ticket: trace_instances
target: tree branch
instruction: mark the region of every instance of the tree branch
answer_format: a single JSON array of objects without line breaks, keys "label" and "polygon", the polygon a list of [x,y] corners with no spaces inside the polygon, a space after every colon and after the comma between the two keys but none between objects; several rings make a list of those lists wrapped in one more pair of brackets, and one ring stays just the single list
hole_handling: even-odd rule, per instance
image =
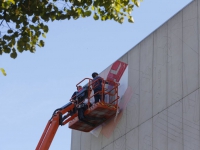
[{"label": "tree branch", "polygon": [[4,20],[5,19],[3,19],[0,24],[0,26],[1,26]]},{"label": "tree branch", "polygon": [[10,29],[11,29],[8,23],[6,21],[6,23]]}]

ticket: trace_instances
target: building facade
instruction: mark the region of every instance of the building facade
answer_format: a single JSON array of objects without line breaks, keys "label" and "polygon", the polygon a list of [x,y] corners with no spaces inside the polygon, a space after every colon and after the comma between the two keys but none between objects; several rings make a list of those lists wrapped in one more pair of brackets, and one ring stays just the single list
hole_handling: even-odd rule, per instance
[{"label": "building facade", "polygon": [[121,118],[108,138],[101,134],[97,137],[90,133],[86,133],[74,130],[72,131],[71,144],[71,150],[200,150],[200,65],[200,0],[194,0],[189,4],[133,48],[121,57],[119,61],[123,62],[128,64],[128,85],[132,90],[132,94],[131,99],[124,110]]}]

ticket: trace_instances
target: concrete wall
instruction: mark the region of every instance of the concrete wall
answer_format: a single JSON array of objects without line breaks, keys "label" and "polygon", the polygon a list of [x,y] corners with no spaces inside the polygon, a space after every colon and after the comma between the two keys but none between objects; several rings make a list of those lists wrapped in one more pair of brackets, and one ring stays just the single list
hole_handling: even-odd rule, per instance
[{"label": "concrete wall", "polygon": [[72,130],[72,137],[71,150],[200,150],[200,76],[200,50],[199,45],[200,35],[200,0],[195,0],[156,30],[118,60],[128,63],[129,70],[128,77],[129,86],[133,87],[133,94],[132,98],[123,114],[123,117],[115,129],[111,137],[108,139],[102,135],[97,138],[91,134]]}]

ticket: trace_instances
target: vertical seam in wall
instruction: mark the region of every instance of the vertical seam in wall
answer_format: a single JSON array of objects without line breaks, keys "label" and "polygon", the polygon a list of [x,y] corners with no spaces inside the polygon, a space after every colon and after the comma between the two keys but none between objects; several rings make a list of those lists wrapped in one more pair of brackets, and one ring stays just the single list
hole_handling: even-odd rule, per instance
[{"label": "vertical seam in wall", "polygon": [[[197,31],[198,45],[198,90],[200,86],[200,73],[199,75],[200,71],[199,67],[200,68],[199,64],[200,66],[200,59],[199,61],[200,57],[199,51],[200,53],[199,46],[199,1],[197,1]],[[196,91],[198,92],[198,99],[199,97],[199,92],[200,90]],[[199,112],[199,121],[200,119],[200,110]],[[199,104],[199,110],[200,108],[200,102]],[[199,132],[199,137],[200,135],[200,130]]]},{"label": "vertical seam in wall", "polygon": [[153,49],[152,62],[152,150],[153,150],[153,100],[154,90],[153,86],[154,88],[154,77],[153,79],[154,75],[153,77],[154,73],[154,57],[155,43],[154,39],[155,33],[154,31],[153,36]]},{"label": "vertical seam in wall", "polygon": [[[127,126],[127,113],[128,115],[127,110],[127,106],[126,109],[126,122],[125,135],[125,150],[126,150],[126,136],[128,132],[126,132]],[[127,64],[129,64],[129,58],[128,60],[129,56],[129,52],[127,52]],[[128,68],[128,78],[129,78],[129,66]],[[128,88],[129,86],[129,82],[128,83]],[[129,79],[126,80],[130,81],[129,80]]]},{"label": "vertical seam in wall", "polygon": [[[169,39],[168,29],[168,25],[169,21],[167,23],[167,56],[166,62],[167,60],[166,69],[166,105],[168,108],[168,81],[167,83],[168,79],[168,62],[169,64],[168,60],[169,56],[168,55],[168,49],[169,45],[168,47],[169,43],[168,42],[169,42],[168,38]],[[167,120],[166,118],[167,122],[167,150],[168,150],[168,109],[166,110],[167,112]]]},{"label": "vertical seam in wall", "polygon": [[140,149],[139,146],[140,148],[139,141],[140,135],[139,137],[140,129],[140,124],[139,126],[140,122],[140,118],[139,120],[140,116],[140,64],[141,58],[141,54],[140,49],[141,51],[141,46],[140,44],[139,53],[139,95],[138,100],[139,98],[139,102],[138,106],[139,104],[138,108],[139,106],[138,113],[138,149]]},{"label": "vertical seam in wall", "polygon": [[[92,141],[92,138],[93,134],[92,136],[90,132],[89,135],[90,133],[90,141]],[[90,150],[91,150],[91,148],[92,142],[88,142],[90,143]]]},{"label": "vertical seam in wall", "polygon": [[73,148],[72,144],[73,135],[72,131],[74,130],[71,130],[71,141],[70,150],[72,150],[72,146]]},{"label": "vertical seam in wall", "polygon": [[81,131],[80,142],[80,150],[81,150],[81,146],[82,140],[81,141],[82,133]]},{"label": "vertical seam in wall", "polygon": [[[141,45],[140,43],[139,51],[139,94],[138,92],[139,96],[138,94],[139,103],[139,107],[138,111],[139,109],[138,114],[139,114],[138,119],[138,125],[140,124],[139,120],[140,121],[139,117],[140,119],[140,90],[141,86],[140,85],[141,81],[140,74],[141,76],[140,72],[141,73],[140,67],[141,69],[141,63],[140,62],[142,61],[141,58]],[[138,129],[138,150],[139,148],[139,127]]]},{"label": "vertical seam in wall", "polygon": [[182,11],[182,147],[184,150],[184,138],[183,134],[184,136],[183,123],[183,94],[184,96],[183,87],[183,70],[184,66],[183,61],[183,52],[184,54],[183,47],[183,39],[184,41],[183,36],[183,9]]},{"label": "vertical seam in wall", "polygon": [[101,150],[102,150],[102,147],[103,135],[101,137]]}]

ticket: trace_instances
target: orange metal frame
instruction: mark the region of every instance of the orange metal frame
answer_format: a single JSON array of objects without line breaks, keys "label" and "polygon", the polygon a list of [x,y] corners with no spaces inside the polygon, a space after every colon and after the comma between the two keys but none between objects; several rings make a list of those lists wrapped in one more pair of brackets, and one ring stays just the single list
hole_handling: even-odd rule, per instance
[{"label": "orange metal frame", "polygon": [[[52,142],[57,130],[59,126],[60,125],[64,125],[68,123],[70,121],[77,117],[77,113],[71,116],[69,115],[65,115],[64,118],[61,116],[68,112],[73,110],[74,107],[76,107],[72,100],[73,98],[70,99],[71,103],[68,105],[64,106],[61,108],[56,110],[53,115],[51,119],[48,122],[42,135],[38,144],[36,148],[36,150],[48,150]],[[105,95],[107,94],[111,96],[115,96],[117,98],[109,103],[117,108],[118,106],[118,100],[119,98],[118,93],[118,89],[119,83],[115,83],[114,81],[108,81],[101,79],[102,81],[102,91],[99,91]],[[84,78],[83,80],[79,82],[76,86],[80,85],[83,81],[88,80],[88,106],[91,98],[95,95],[99,93],[95,93],[91,95],[92,89],[95,87],[92,87],[92,83],[93,84],[99,80],[101,80],[100,79],[93,81],[92,79],[88,78]],[[106,83],[108,83],[113,86],[112,87],[108,92],[107,90],[109,90],[104,88]],[[104,103],[104,101],[101,101],[101,103]],[[113,93],[111,92],[114,91]],[[113,104],[114,103],[116,104]]]},{"label": "orange metal frame", "polygon": [[[52,118],[49,120],[42,135],[38,144],[36,148],[36,150],[48,150],[54,137],[59,126],[60,120],[62,118],[61,115],[64,114],[69,111],[73,109],[75,105],[72,103],[71,105],[63,109],[59,110],[53,114]],[[74,115],[70,117],[66,120],[65,121],[66,123],[73,119],[75,117]]]},{"label": "orange metal frame", "polygon": [[[103,98],[103,94],[106,95],[106,94],[110,96],[114,96],[115,94],[116,98],[116,99],[113,100],[110,104],[114,103],[115,101],[117,107],[118,105],[118,98],[119,100],[118,89],[119,83],[117,83],[113,81],[108,80],[104,80],[103,78],[98,79],[94,81],[92,79],[88,78],[85,78],[79,82],[76,86],[78,87],[80,84],[86,80],[88,80],[88,85],[86,86],[90,87],[88,89],[88,106],[90,102],[90,99],[96,95],[96,94],[103,93],[102,96],[102,100]],[[102,90],[98,92],[93,94],[94,95],[91,95],[92,89],[96,88],[92,86],[94,83],[100,81],[98,80],[102,80]],[[111,90],[110,88],[109,90],[104,88],[106,84],[112,85],[113,86]],[[114,93],[110,93],[113,91],[114,91]],[[100,101],[103,102],[105,101]]]}]

